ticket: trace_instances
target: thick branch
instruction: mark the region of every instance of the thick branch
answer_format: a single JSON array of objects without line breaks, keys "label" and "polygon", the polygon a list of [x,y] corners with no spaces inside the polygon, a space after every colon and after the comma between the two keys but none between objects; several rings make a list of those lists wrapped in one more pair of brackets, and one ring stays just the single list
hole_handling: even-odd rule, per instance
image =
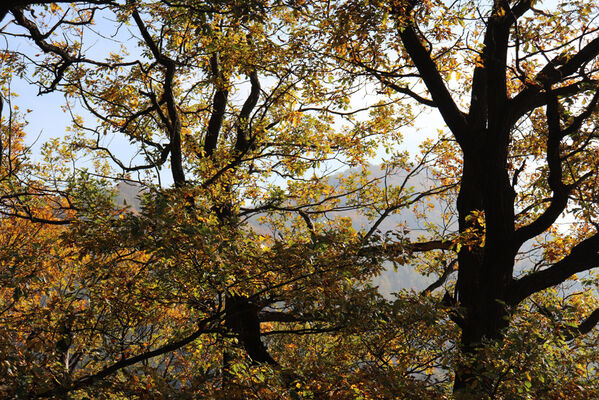
[{"label": "thick branch", "polygon": [[29,213],[23,214],[16,212],[7,212],[3,210],[0,210],[0,214],[5,216],[18,218],[28,220],[35,223],[45,224],[52,225],[68,225],[73,221],[69,219],[61,220],[50,219],[35,217]]},{"label": "thick branch", "polygon": [[562,338],[567,341],[590,332],[599,322],[599,308],[594,310],[588,317],[577,326],[567,325],[560,322],[555,321],[556,317],[553,312],[546,308],[542,306],[535,303],[540,313],[549,319],[556,324],[556,328],[558,328],[566,332],[565,334],[562,334]]},{"label": "thick branch", "polygon": [[456,271],[457,258],[450,262],[450,264],[446,266],[441,276],[421,292],[422,295],[427,295],[438,288],[442,286],[447,280],[452,273]]},{"label": "thick branch", "polygon": [[[532,84],[529,85],[516,96],[512,100],[513,106],[510,120],[514,121],[518,119],[528,111],[545,104],[541,90],[545,87],[554,85],[563,81],[599,55],[599,37],[588,43],[580,50],[575,54],[567,58],[562,55],[560,55],[550,61],[535,77]],[[578,93],[586,89],[579,83],[568,85],[565,93],[559,95],[570,95]]]},{"label": "thick branch", "polygon": [[504,1],[496,1],[492,14],[487,23],[484,41],[484,48],[481,56],[483,64],[476,67],[473,74],[471,101],[468,118],[470,123],[479,129],[484,128],[487,122],[491,125],[505,123],[504,113],[507,102],[506,75],[506,58],[508,45],[509,29],[515,19],[508,11],[509,5]]},{"label": "thick branch", "polygon": [[[538,86],[534,86],[524,90],[510,100],[511,105],[508,119],[510,124],[514,124],[525,114],[539,107],[545,106],[550,100],[550,96]],[[595,81],[579,81],[579,82],[553,89],[553,93],[559,97],[569,97],[577,94],[587,89],[588,85],[597,85],[599,82]]]},{"label": "thick branch", "polygon": [[563,327],[566,333],[563,335],[563,339],[567,341],[575,339],[575,338],[588,333],[595,328],[595,327],[599,322],[599,309],[595,309],[588,317],[577,326],[571,326],[567,325]]},{"label": "thick branch", "polygon": [[238,152],[244,152],[248,150],[249,144],[249,140],[250,116],[258,101],[260,92],[260,83],[258,79],[257,73],[254,69],[249,75],[251,86],[250,93],[244,103],[239,115],[237,126],[237,139],[235,145],[235,150]]},{"label": "thick branch", "polygon": [[593,311],[588,317],[575,328],[577,334],[582,335],[590,332],[599,322],[599,308]]},{"label": "thick branch", "polygon": [[564,137],[577,133],[585,122],[591,117],[597,108],[599,100],[599,89],[597,89],[588,105],[582,113],[574,118],[572,122],[563,132]]},{"label": "thick branch", "polygon": [[182,125],[174,94],[174,87],[173,87],[176,71],[176,62],[162,53],[148,31],[137,10],[134,10],[132,15],[145,42],[150,49],[154,57],[165,69],[165,75],[163,83],[163,99],[166,103],[169,119],[167,127],[169,132],[171,161],[171,170],[175,186],[179,187],[185,185],[185,177],[182,164],[181,137],[181,131]]},{"label": "thick branch", "polygon": [[549,87],[546,87],[546,92],[549,99],[546,110],[548,133],[546,158],[549,171],[548,178],[548,184],[553,193],[549,207],[534,221],[527,225],[517,230],[515,238],[518,244],[522,244],[527,240],[542,233],[552,225],[566,208],[569,195],[573,188],[586,178],[587,174],[573,184],[569,185],[564,184],[562,180],[562,159],[560,155],[560,144],[562,139],[567,135],[574,134],[593,113],[596,108],[599,101],[599,91],[595,93],[589,104],[581,114],[574,118],[573,122],[566,129],[562,130],[560,124],[559,106],[557,96]]},{"label": "thick branch", "polygon": [[390,81],[385,77],[378,70],[369,67],[362,63],[359,63],[365,70],[369,72],[381,82],[381,84],[390,88],[399,93],[408,95],[415,100],[420,103],[427,106],[436,108],[436,104],[431,100],[421,96],[410,89],[399,85]]},{"label": "thick branch", "polygon": [[512,8],[512,14],[516,19],[520,17],[529,10],[531,9],[533,0],[520,0],[519,2],[515,4]]},{"label": "thick branch", "polygon": [[424,105],[431,107],[438,107],[434,101],[421,96],[413,91],[405,87],[402,87],[398,85],[380,78],[381,83],[399,93],[408,95],[409,96],[418,102]]},{"label": "thick branch", "polygon": [[48,89],[44,90],[40,89],[40,93],[47,93],[54,90],[64,75],[69,66],[76,62],[77,58],[73,57],[67,50],[45,41],[45,35],[42,34],[34,23],[26,18],[21,10],[16,8],[11,10],[17,22],[28,30],[31,37],[39,48],[46,53],[54,54],[60,57],[62,62],[57,65],[55,70],[53,71],[55,76]]},{"label": "thick branch", "polygon": [[403,29],[400,34],[402,42],[411,59],[420,73],[423,80],[428,89],[431,94],[433,102],[438,108],[447,125],[452,131],[458,142],[463,148],[466,144],[466,120],[464,114],[459,110],[447,88],[434,62],[420,40],[413,25],[407,24]]},{"label": "thick branch", "polygon": [[516,305],[529,296],[540,291],[559,284],[563,282],[574,274],[584,271],[599,267],[599,234],[596,234],[584,240],[572,248],[570,254],[548,268],[525,276],[515,281],[512,285],[508,299],[509,304]]},{"label": "thick branch", "polygon": [[115,2],[111,0],[43,0],[3,0],[0,6],[0,23],[3,20],[11,9],[15,9],[13,11],[25,8],[32,5],[40,5],[54,3],[62,3],[75,4],[79,3],[90,4],[104,5],[115,4]]},{"label": "thick branch", "polygon": [[259,314],[259,306],[253,303],[248,297],[239,295],[229,294],[226,300],[226,327],[235,333],[247,353],[254,362],[261,363],[265,363],[273,365],[277,365],[277,363],[270,354],[261,339],[261,332]]},{"label": "thick branch", "polygon": [[224,117],[228,95],[228,91],[226,88],[226,83],[220,70],[217,53],[213,53],[211,57],[211,65],[212,73],[214,77],[216,90],[214,95],[213,102],[212,113],[208,124],[204,147],[204,156],[211,157],[216,149],[218,140]]},{"label": "thick branch", "polygon": [[[568,57],[566,61],[564,61],[564,55],[559,55],[550,61],[537,75],[536,80],[545,85],[552,85],[561,82],[562,80],[578,71],[579,69],[599,55],[599,38],[596,38],[585,45],[582,49],[572,56]],[[562,65],[558,68],[556,68],[557,65]]]},{"label": "thick branch", "polygon": [[564,210],[567,205],[570,188],[562,182],[562,171],[560,155],[560,143],[563,137],[563,133],[560,127],[560,122],[557,97],[548,86],[546,89],[549,99],[546,112],[548,133],[546,156],[547,163],[549,171],[548,180],[549,186],[553,193],[550,205],[535,221],[521,228],[516,231],[516,240],[519,245],[529,239],[540,234],[550,227]]},{"label": "thick branch", "polygon": [[545,92],[549,93],[550,99],[547,105],[546,113],[548,133],[546,159],[549,171],[548,178],[548,183],[549,187],[554,193],[554,198],[559,197],[564,197],[567,193],[567,187],[562,181],[562,169],[560,157],[560,143],[564,136],[560,126],[560,121],[559,106],[557,96],[551,92],[551,88],[547,87]]}]

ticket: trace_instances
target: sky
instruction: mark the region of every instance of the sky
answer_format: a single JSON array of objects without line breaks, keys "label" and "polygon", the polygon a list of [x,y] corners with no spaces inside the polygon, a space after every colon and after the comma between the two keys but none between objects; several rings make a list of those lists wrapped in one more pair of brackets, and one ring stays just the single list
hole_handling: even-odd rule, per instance
[{"label": "sky", "polygon": [[[71,122],[70,114],[64,109],[65,99],[61,93],[50,93],[39,96],[37,87],[15,77],[12,86],[13,92],[18,95],[12,99],[13,104],[18,105],[21,110],[32,110],[27,115],[26,120],[28,121],[26,143],[31,146],[33,159],[38,156],[41,147],[48,139],[64,137]],[[136,42],[131,33],[138,34],[132,25],[115,32],[113,22],[106,17],[99,16],[94,31],[112,36],[118,42],[113,44],[114,48],[106,48],[107,41],[92,32],[87,31],[84,43],[91,43],[84,51],[91,58],[104,56],[110,52],[118,50],[119,40],[133,54],[137,53]],[[402,130],[404,142],[397,146],[414,154],[418,153],[418,146],[424,139],[437,136],[437,129],[443,128],[444,123],[436,111],[431,111],[417,119],[414,127],[407,127]],[[115,135],[107,140],[116,154],[127,160],[131,158],[135,150],[122,135]],[[32,54],[39,54],[39,49],[26,40],[12,37],[8,46],[13,49],[17,48],[25,53]],[[363,106],[365,101],[373,104],[378,101],[377,96],[365,92],[375,92],[373,87],[371,91],[367,88],[362,93],[358,93],[352,102],[358,107]],[[88,115],[79,107],[75,106],[74,111],[82,116],[93,127],[96,118]],[[173,183],[168,168],[164,168],[161,178],[164,184]],[[370,162],[376,164],[381,162],[384,155],[383,151]],[[8,27],[9,31],[18,32],[18,28],[13,25]],[[85,166],[86,162],[80,162],[80,166]],[[244,93],[238,93],[242,98]]]}]

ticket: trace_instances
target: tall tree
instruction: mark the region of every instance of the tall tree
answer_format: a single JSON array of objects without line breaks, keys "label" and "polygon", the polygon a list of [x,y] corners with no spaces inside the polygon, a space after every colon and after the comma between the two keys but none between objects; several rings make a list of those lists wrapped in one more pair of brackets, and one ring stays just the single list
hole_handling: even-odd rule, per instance
[{"label": "tall tree", "polygon": [[[357,73],[368,74],[388,91],[411,97],[418,105],[437,109],[460,151],[459,191],[455,202],[460,233],[454,240],[458,254],[455,296],[451,299],[461,310],[452,317],[461,331],[461,348],[470,359],[457,367],[454,389],[459,398],[487,398],[492,395],[495,381],[488,373],[484,355],[484,343],[502,340],[518,306],[531,296],[560,284],[577,274],[598,267],[599,235],[596,231],[597,144],[596,123],[599,92],[597,84],[599,53],[596,19],[598,10],[594,4],[568,1],[556,2],[498,0],[491,2],[460,1],[449,4],[438,2],[343,2],[338,9],[349,29],[337,28],[335,46],[342,48],[341,57]],[[572,235],[565,245],[559,245],[560,255],[546,259],[534,268],[516,268],[516,261],[526,242],[539,238],[546,250],[563,242],[563,235]],[[598,321],[599,310],[592,310],[577,328],[580,334],[589,332]],[[573,234],[556,227],[563,214],[577,226]],[[368,11],[367,17],[356,18],[355,9],[361,5]],[[542,238],[549,231],[554,239]]]}]

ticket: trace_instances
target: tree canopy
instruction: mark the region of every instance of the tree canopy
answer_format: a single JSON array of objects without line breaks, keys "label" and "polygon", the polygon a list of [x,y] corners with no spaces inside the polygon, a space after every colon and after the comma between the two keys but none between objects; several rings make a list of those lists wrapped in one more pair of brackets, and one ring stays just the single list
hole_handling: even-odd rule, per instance
[{"label": "tree canopy", "polygon": [[[13,0],[0,5],[0,117],[0,395],[7,398],[299,398],[370,399],[585,399],[599,397],[597,270],[599,266],[598,199],[599,5],[575,0],[546,1],[284,0],[103,0],[57,1]],[[18,97],[23,87],[35,87],[39,95],[57,99],[71,122],[66,128],[48,121],[50,133],[37,140],[27,125],[36,114],[36,99]],[[376,286],[377,275],[391,269],[412,271],[429,279],[423,290],[404,289],[383,297]],[[133,207],[115,201],[128,185],[141,200]],[[421,125],[419,146],[407,144],[403,137]]]}]

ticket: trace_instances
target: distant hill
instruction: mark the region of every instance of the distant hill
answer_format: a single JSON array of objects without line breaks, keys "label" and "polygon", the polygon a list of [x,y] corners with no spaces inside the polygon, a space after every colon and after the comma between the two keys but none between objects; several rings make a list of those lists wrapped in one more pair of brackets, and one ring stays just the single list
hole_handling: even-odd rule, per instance
[{"label": "distant hill", "polygon": [[[383,273],[372,280],[372,284],[378,287],[381,294],[386,296],[404,289],[421,290],[428,286],[435,278],[421,275],[408,265],[401,266],[395,271],[389,264]],[[417,236],[426,234],[427,228],[422,220],[418,218],[411,209],[402,209],[396,214],[391,215],[378,227],[381,233],[391,232],[401,226],[407,227],[413,240],[417,240]],[[133,212],[139,211],[141,207],[140,194],[142,190],[141,186],[134,183],[120,182],[116,188],[115,203],[119,206],[130,207]],[[542,249],[532,249],[535,247],[533,241],[528,241],[521,249],[522,257],[516,264],[515,270],[516,276],[522,273],[543,258]],[[368,229],[373,223],[364,216],[359,214],[355,211],[341,211],[338,215],[350,218],[354,229],[359,230]],[[417,191],[427,190],[432,185],[433,180],[427,176],[427,171],[425,170],[411,178],[408,186],[412,186]],[[437,223],[441,222],[440,205],[432,201],[434,208],[427,213],[427,222]],[[405,177],[405,172],[388,176],[385,183],[389,186],[400,186]],[[269,230],[260,225],[255,218],[251,218],[248,222],[263,234],[269,234]],[[568,292],[584,289],[579,282],[569,282],[564,289]],[[371,166],[369,170],[371,178],[381,177],[384,172],[378,166]],[[345,176],[351,171],[347,171],[336,178],[330,178],[329,183],[335,186]],[[584,278],[589,274],[584,272],[578,276]],[[451,231],[455,231],[458,227],[450,226]]]},{"label": "distant hill", "polygon": [[[404,289],[410,289],[418,291],[422,290],[432,283],[435,278],[421,275],[409,265],[402,265],[395,271],[389,262],[386,269],[381,275],[374,278],[372,284],[378,287],[381,294],[386,296]],[[426,221],[421,220],[410,208],[398,210],[399,212],[388,216],[377,228],[382,234],[406,227],[412,240],[417,240],[418,235],[424,235],[428,232],[424,222],[437,223],[442,222],[440,209],[442,208],[435,199],[429,200],[435,207],[428,212]],[[433,187],[434,182],[428,175],[428,171],[424,169],[410,178],[406,186],[414,188],[415,192],[421,192]],[[351,218],[353,228],[357,230],[369,229],[373,222],[354,211],[345,211],[338,214]],[[390,187],[397,187],[402,185],[407,174],[404,170],[400,172],[388,175],[383,182]],[[375,178],[383,177],[386,172],[378,166],[370,166],[369,171],[370,177]]]},{"label": "distant hill", "polygon": [[[409,266],[400,266],[396,272],[390,266],[379,276],[374,278],[372,283],[379,288],[380,293],[386,296],[404,289],[422,290],[431,283],[434,279],[430,277],[426,277],[418,273]],[[404,209],[398,213],[388,216],[378,228],[381,233],[391,232],[401,226],[407,226],[412,233],[414,239],[425,232],[425,226],[416,216],[412,210]],[[140,198],[141,186],[133,183],[119,182],[116,189],[115,203],[119,206],[130,207],[133,212],[141,210],[141,202]],[[368,218],[354,211],[340,211],[337,215],[350,218],[354,229],[358,230],[369,229],[372,223]],[[409,185],[418,190],[424,190],[430,186],[432,181],[426,175],[426,170],[424,172],[410,179]],[[386,182],[387,186],[399,186],[403,181],[406,174],[395,174],[387,177]],[[430,222],[440,222],[441,218],[439,212],[433,209],[426,218]],[[385,173],[378,167],[372,166],[369,171],[372,178],[380,177]],[[267,229],[262,229],[256,218],[250,218],[249,223],[262,232],[266,233]],[[330,183],[335,186],[343,176],[347,176],[349,171],[336,178],[331,178]]]},{"label": "distant hill", "polygon": [[138,184],[121,181],[117,184],[116,191],[115,202],[117,206],[121,206],[130,207],[132,211],[141,211],[141,202],[140,195],[143,194],[142,187]]}]

